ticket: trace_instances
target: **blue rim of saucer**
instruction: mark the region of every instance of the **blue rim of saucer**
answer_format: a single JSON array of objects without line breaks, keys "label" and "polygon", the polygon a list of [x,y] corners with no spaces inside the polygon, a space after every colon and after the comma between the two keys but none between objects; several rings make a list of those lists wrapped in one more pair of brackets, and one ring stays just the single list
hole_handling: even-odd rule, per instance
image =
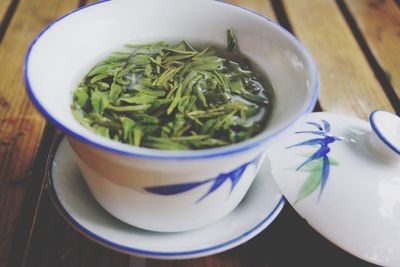
[{"label": "blue rim of saucer", "polygon": [[75,13],[83,10],[89,7],[106,3],[112,0],[103,0],[98,2],[81,7],[68,13],[57,19],[42,30],[32,42],[26,54],[23,67],[24,78],[26,90],[28,95],[35,106],[48,120],[59,128],[65,133],[82,142],[99,149],[117,154],[131,157],[167,160],[187,160],[206,159],[218,157],[222,157],[242,152],[259,146],[277,137],[290,127],[303,115],[312,111],[317,101],[319,89],[319,73],[315,62],[307,50],[294,35],[278,24],[272,21],[268,18],[252,10],[239,6],[218,0],[214,0],[215,2],[231,6],[251,13],[263,19],[270,24],[286,33],[289,38],[303,51],[305,56],[314,70],[315,81],[312,87],[312,94],[307,107],[282,128],[271,134],[263,137],[256,140],[252,139],[232,145],[222,147],[203,150],[191,151],[187,153],[183,152],[169,151],[162,151],[154,149],[150,149],[142,148],[138,149],[134,147],[129,150],[124,150],[98,141],[94,141],[72,129],[68,128],[49,113],[46,109],[39,101],[35,94],[30,82],[29,76],[28,65],[32,50],[38,40],[53,26],[65,18]]},{"label": "blue rim of saucer", "polygon": [[63,133],[55,141],[50,152],[47,162],[47,181],[50,196],[57,209],[65,220],[71,224],[76,230],[85,236],[99,244],[123,253],[145,257],[163,258],[166,259],[199,257],[221,252],[232,248],[246,242],[266,228],[276,217],[280,212],[286,202],[284,196],[281,197],[271,212],[252,228],[232,239],[224,242],[220,244],[196,250],[192,250],[175,252],[159,251],[145,250],[138,248],[121,245],[98,235],[82,225],[70,215],[61,202],[57,194],[53,180],[53,163],[60,145],[64,138]]},{"label": "blue rim of saucer", "polygon": [[390,112],[383,110],[375,110],[370,114],[369,118],[371,126],[371,127],[376,134],[391,150],[399,155],[400,155],[400,147],[397,146],[387,139],[380,129],[376,122],[376,114],[381,112],[388,113],[394,116],[397,116]]}]

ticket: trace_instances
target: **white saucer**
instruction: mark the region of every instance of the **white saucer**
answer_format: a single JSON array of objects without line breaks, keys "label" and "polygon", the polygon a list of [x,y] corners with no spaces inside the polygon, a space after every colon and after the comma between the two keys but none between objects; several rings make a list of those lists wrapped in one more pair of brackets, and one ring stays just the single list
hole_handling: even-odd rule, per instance
[{"label": "white saucer", "polygon": [[79,231],[86,236],[96,242],[110,248],[127,254],[150,258],[159,258],[170,259],[198,257],[218,253],[242,244],[262,231],[275,219],[284,205],[285,201],[273,179],[268,169],[268,161],[264,162],[253,184],[244,199],[236,209],[224,218],[213,224],[197,230],[177,233],[161,233],[148,231],[133,227],[118,220],[103,209],[91,195],[72,157],[71,149],[66,139],[60,138],[55,145],[48,160],[48,181],[50,194],[57,208],[66,220]]}]

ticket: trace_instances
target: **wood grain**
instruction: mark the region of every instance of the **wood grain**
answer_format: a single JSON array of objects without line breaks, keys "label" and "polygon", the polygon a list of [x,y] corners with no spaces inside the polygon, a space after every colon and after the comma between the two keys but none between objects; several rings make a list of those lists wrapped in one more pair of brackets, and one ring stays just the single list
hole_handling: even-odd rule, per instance
[{"label": "wood grain", "polygon": [[383,68],[395,91],[398,97],[400,97],[400,9],[394,0],[372,0],[352,1],[346,0],[345,2],[364,37],[368,45],[380,66]]},{"label": "wood grain", "polygon": [[13,239],[15,228],[30,178],[32,167],[43,132],[45,121],[35,110],[26,95],[22,76],[22,68],[23,60],[29,44],[42,28],[55,18],[77,6],[77,1],[37,1],[21,0],[7,30],[0,47],[0,73],[2,73],[0,81],[0,197],[0,266],[6,266],[10,247]]},{"label": "wood grain", "polygon": [[351,31],[348,26],[337,5],[334,0],[309,0],[305,1],[289,0],[284,0],[283,3],[288,15],[290,22],[295,33],[310,52],[316,61],[319,69],[321,81],[320,94],[319,100],[323,110],[347,114],[360,117],[366,119],[373,110],[378,109],[385,109],[393,112],[393,108],[381,87]]}]

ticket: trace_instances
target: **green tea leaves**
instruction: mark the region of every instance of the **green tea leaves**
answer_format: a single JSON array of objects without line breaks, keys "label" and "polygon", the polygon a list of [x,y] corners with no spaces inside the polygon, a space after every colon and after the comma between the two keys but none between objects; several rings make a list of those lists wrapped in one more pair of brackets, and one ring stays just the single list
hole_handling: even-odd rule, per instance
[{"label": "green tea leaves", "polygon": [[74,117],[83,125],[90,128],[95,132],[110,139],[136,146],[141,146],[158,149],[177,150],[199,149],[222,146],[243,141],[259,133],[263,128],[271,111],[273,93],[270,88],[263,88],[264,79],[253,72],[246,62],[248,62],[239,52],[236,39],[232,31],[227,30],[228,47],[226,52],[211,46],[196,50],[187,40],[171,46],[164,42],[133,45],[127,45],[128,52],[115,52],[99,63],[89,72],[74,92],[72,110]]},{"label": "green tea leaves", "polygon": [[120,120],[122,124],[123,130],[123,141],[125,141],[127,143],[133,143],[133,130],[136,125],[135,121],[127,117],[121,117]]},{"label": "green tea leaves", "polygon": [[227,50],[228,52],[232,52],[238,49],[237,42],[236,38],[232,30],[230,29],[228,29],[227,32],[227,45],[228,43]]},{"label": "green tea leaves", "polygon": [[93,91],[91,97],[91,103],[93,110],[93,112],[101,114],[103,114],[103,112],[107,107],[109,104],[109,98],[108,94],[98,91]]},{"label": "green tea leaves", "polygon": [[181,83],[178,87],[178,90],[177,88],[176,93],[171,104],[167,110],[167,115],[169,115],[173,112],[175,108],[178,104],[181,97],[182,87],[183,87]]},{"label": "green tea leaves", "polygon": [[85,107],[87,102],[89,98],[89,96],[85,90],[83,88],[79,87],[74,93],[74,102],[75,102],[82,108],[84,108]]}]

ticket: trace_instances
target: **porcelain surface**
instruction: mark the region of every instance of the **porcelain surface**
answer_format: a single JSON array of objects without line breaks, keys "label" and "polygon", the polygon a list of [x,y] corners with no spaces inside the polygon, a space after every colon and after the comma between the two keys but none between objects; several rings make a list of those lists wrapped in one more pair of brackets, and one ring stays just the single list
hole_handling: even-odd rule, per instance
[{"label": "porcelain surface", "polygon": [[[61,139],[54,148],[48,163],[49,192],[57,208],[66,220],[79,231],[89,238],[109,248],[133,255],[151,258],[161,258],[170,259],[199,257],[220,252],[242,244],[259,233],[269,225],[280,212],[285,202],[269,171],[268,160],[264,162],[248,193],[236,209],[224,218],[206,227],[195,230],[177,233],[162,233],[143,230],[124,223],[112,216],[99,205],[90,193],[80,172],[78,167],[72,158],[72,150],[67,141]],[[137,215],[132,211],[133,215]]]},{"label": "porcelain surface", "polygon": [[[49,26],[34,41],[27,54],[25,64],[25,79],[28,93],[36,106],[46,117],[65,132],[74,151],[75,158],[90,189],[97,201],[113,215],[129,224],[149,230],[168,232],[183,231],[205,226],[225,216],[237,206],[248,190],[259,168],[268,145],[302,115],[312,110],[316,100],[318,88],[318,75],[316,67],[309,54],[296,38],[280,26],[251,11],[219,1],[177,0],[164,1],[116,0],[99,2],[66,15]],[[137,147],[106,139],[81,125],[73,118],[70,108],[72,99],[71,93],[82,77],[99,59],[129,43],[133,44],[164,40],[171,42],[186,40],[195,43],[207,43],[222,46],[226,45],[226,31],[229,27],[235,32],[242,52],[258,65],[259,69],[267,74],[276,90],[275,109],[268,125],[262,133],[243,142],[218,148],[187,151],[167,151]],[[196,221],[196,226],[188,217]]]},{"label": "porcelain surface", "polygon": [[[372,130],[369,122],[343,115],[323,112],[304,115],[296,124],[292,130],[269,150],[273,175],[278,185],[289,202],[308,223],[323,235],[341,248],[365,260],[385,266],[400,266],[400,154],[396,152],[400,138],[400,118],[385,111],[376,111],[371,116]],[[393,144],[391,149],[386,143]]]}]

